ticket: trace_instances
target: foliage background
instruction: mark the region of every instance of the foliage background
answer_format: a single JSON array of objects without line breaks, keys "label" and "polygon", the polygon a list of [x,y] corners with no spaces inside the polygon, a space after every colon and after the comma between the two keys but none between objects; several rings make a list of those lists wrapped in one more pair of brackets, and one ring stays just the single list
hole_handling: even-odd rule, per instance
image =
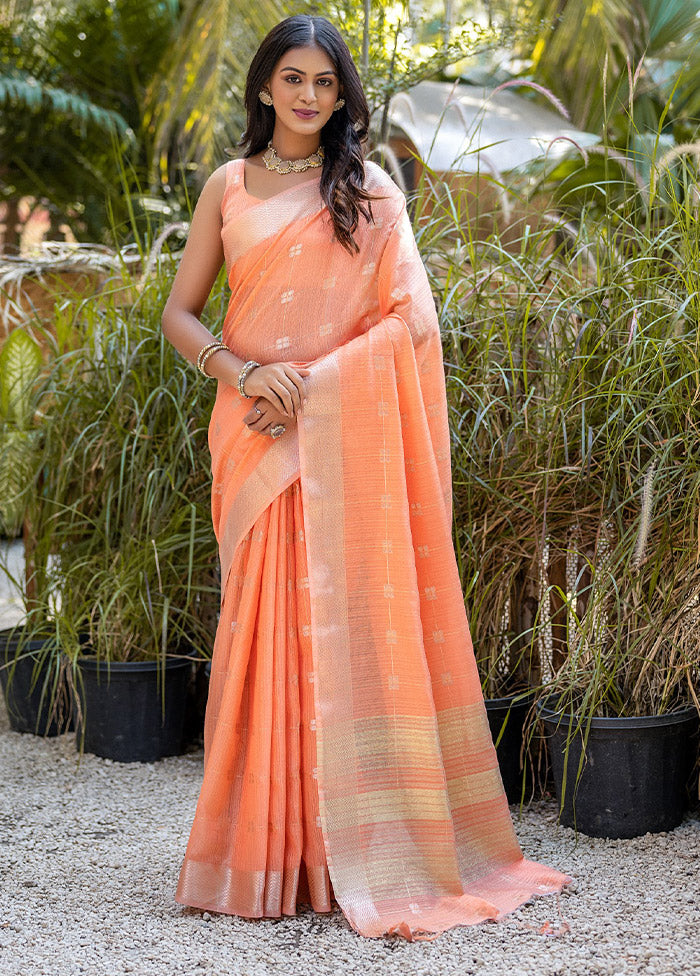
[{"label": "foliage background", "polygon": [[[372,107],[423,77],[461,78],[491,84],[517,78],[537,84],[526,96],[561,98],[575,124],[600,135],[600,152],[572,151],[563,162],[509,175],[505,190],[526,205],[535,191],[549,193],[560,215],[550,227],[525,229],[521,237],[473,239],[469,213],[447,187],[427,174],[423,198],[434,196],[432,218],[416,224],[439,304],[448,366],[455,478],[455,538],[466,595],[475,611],[480,662],[494,692],[521,667],[549,682],[557,669],[562,691],[604,713],[670,708],[697,686],[698,551],[697,405],[700,401],[698,362],[698,153],[700,0],[497,0],[382,4],[263,0],[251,6],[228,0],[0,0],[0,196],[8,206],[10,231],[20,198],[49,209],[54,229],[67,225],[81,241],[145,241],[144,254],[162,225],[187,216],[193,196],[243,128],[241,96],[250,53],[266,30],[288,13],[319,12],[338,22],[359,64]],[[124,479],[126,455],[140,444],[138,421],[152,399],[123,365],[116,381],[96,358],[91,379],[116,382],[126,414],[98,415],[91,434],[105,448],[104,431],[124,428],[110,443],[114,477]],[[129,617],[122,606],[110,621],[110,565],[123,554],[117,525],[109,521],[95,551],[74,545],[88,588],[102,580],[104,637],[109,642]],[[118,370],[122,348],[142,340],[159,363],[157,309],[147,294],[127,315],[114,305],[102,328]],[[141,497],[138,465],[133,467],[133,520],[147,529],[158,494]],[[155,593],[158,570],[147,533],[133,564]],[[152,641],[158,643],[169,610],[147,613]],[[96,523],[88,493],[74,485],[73,495],[87,506],[71,513]],[[63,398],[79,431],[94,409],[80,419],[80,404]],[[202,537],[202,593],[212,590]],[[65,553],[82,531],[67,519]],[[80,449],[80,438],[66,436],[65,451]],[[77,580],[77,562],[63,561]],[[168,279],[156,275],[155,292]]]},{"label": "foliage background", "polygon": [[250,53],[267,30],[287,14],[305,12],[324,14],[338,24],[357,60],[373,109],[394,91],[407,88],[421,78],[464,76],[487,84],[513,77],[529,78],[545,86],[565,103],[575,125],[599,133],[634,159],[644,155],[648,140],[690,141],[700,112],[699,0],[452,0],[382,4],[368,0],[333,0],[325,5],[309,0],[260,0],[254,4],[223,0],[0,0],[0,197],[10,208],[6,246],[18,244],[14,227],[20,198],[49,209],[54,238],[66,223],[79,240],[110,240],[115,230],[126,237],[131,231],[130,206],[146,224],[186,217],[190,198],[237,140],[244,124],[242,94]]}]

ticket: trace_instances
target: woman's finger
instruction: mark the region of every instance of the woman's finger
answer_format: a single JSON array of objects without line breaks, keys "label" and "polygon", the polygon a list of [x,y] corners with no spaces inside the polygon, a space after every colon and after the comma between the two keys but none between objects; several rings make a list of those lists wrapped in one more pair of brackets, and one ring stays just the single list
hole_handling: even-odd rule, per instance
[{"label": "woman's finger", "polygon": [[275,378],[283,384],[291,393],[295,404],[295,409],[298,409],[304,398],[305,393],[304,378],[295,367],[288,363],[282,362],[274,365]]},{"label": "woman's finger", "polygon": [[268,403],[262,397],[257,397],[251,409],[246,414],[243,419],[243,422],[248,426],[260,419],[264,411],[264,405]]},{"label": "woman's finger", "polygon": [[276,391],[286,391],[287,395],[292,400],[289,400],[285,397],[284,392],[279,393],[284,402],[291,405],[292,412],[296,412],[296,410],[300,404],[301,398],[294,382],[284,369],[285,364],[278,364],[278,369],[271,384]]},{"label": "woman's finger", "polygon": [[279,399],[281,406],[281,411],[289,416],[294,416],[295,408],[292,392],[284,384],[281,380],[274,380],[272,386],[272,393]]},{"label": "woman's finger", "polygon": [[248,424],[249,429],[256,431],[262,435],[271,436],[271,428],[277,424],[282,424],[288,429],[296,422],[295,418],[289,418],[282,414],[273,407],[268,407],[261,416],[257,417],[254,421]]},{"label": "woman's finger", "polygon": [[296,409],[300,407],[305,397],[305,387],[303,377],[300,376],[296,370],[290,368],[285,374],[287,379],[293,384],[294,392],[298,398],[298,403]]},{"label": "woman's finger", "polygon": [[293,412],[295,415],[301,407],[303,396],[303,386],[300,391],[295,382],[285,375],[283,382],[290,394],[292,400]]},{"label": "woman's finger", "polygon": [[266,407],[261,407],[259,414],[253,411],[254,415],[253,419],[248,424],[249,427],[253,429],[260,430],[267,424],[274,422],[274,416],[276,412],[273,407],[268,406]]}]

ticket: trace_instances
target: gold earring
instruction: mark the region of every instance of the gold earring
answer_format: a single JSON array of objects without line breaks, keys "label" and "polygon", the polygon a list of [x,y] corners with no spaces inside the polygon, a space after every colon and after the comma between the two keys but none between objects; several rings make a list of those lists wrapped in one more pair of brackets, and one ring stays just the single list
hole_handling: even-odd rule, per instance
[{"label": "gold earring", "polygon": [[273,106],[273,100],[270,92],[263,88],[258,94],[259,99],[264,105],[269,106]]},{"label": "gold earring", "polygon": [[343,98],[339,98],[336,102],[334,106],[334,111],[338,111],[340,109],[345,105],[345,101]]}]

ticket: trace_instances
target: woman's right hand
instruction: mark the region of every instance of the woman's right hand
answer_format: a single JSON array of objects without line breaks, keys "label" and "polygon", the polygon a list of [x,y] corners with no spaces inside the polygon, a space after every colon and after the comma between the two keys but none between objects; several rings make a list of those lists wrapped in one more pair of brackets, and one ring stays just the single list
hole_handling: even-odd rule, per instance
[{"label": "woman's right hand", "polygon": [[287,431],[291,429],[299,422],[297,417],[289,418],[272,405],[264,398],[256,398],[249,412],[244,416],[243,421],[250,429],[271,437],[270,431],[275,425],[282,424]]},{"label": "woman's right hand", "polygon": [[293,367],[288,363],[282,362],[256,366],[246,377],[243,387],[246,394],[252,397],[263,397],[287,417],[294,417],[301,408],[305,395],[304,377],[310,373],[310,369],[305,367]]}]

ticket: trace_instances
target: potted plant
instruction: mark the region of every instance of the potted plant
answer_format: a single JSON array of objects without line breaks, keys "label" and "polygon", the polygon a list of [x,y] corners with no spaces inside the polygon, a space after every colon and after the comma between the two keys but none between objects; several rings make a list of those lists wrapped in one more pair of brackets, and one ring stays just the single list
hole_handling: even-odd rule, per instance
[{"label": "potted plant", "polygon": [[[553,765],[562,822],[592,836],[627,837],[674,828],[697,799],[698,707],[698,662],[697,637],[700,578],[693,555],[679,553],[678,534],[689,513],[669,520],[666,511],[654,518],[648,508],[649,479],[642,489],[637,525],[627,503],[616,526],[604,519],[596,540],[592,540],[593,558],[577,576],[579,586],[568,591],[568,656],[552,676],[537,705],[546,733]],[[657,471],[669,491],[679,471]]]},{"label": "potted plant", "polygon": [[[414,203],[416,235],[438,303],[441,322],[451,440],[451,460],[453,483],[453,539],[488,716],[508,802],[520,802],[535,789],[536,759],[528,753],[524,731],[533,705],[539,663],[533,635],[537,617],[540,586],[534,535],[535,490],[528,473],[533,451],[536,457],[540,445],[527,429],[528,407],[532,399],[532,357],[538,355],[539,330],[528,327],[528,303],[514,303],[508,275],[512,268],[522,266],[500,245],[496,235],[479,246],[469,237],[469,214],[460,211],[448,185],[442,185],[425,169]],[[526,257],[534,262],[540,254],[541,242],[533,234]],[[490,282],[484,269],[490,266],[493,272]]]},{"label": "potted plant", "polygon": [[[445,221],[450,233],[444,236],[434,207],[422,230],[423,248],[441,300],[453,445],[455,541],[488,708],[488,689],[515,678],[522,663],[525,681],[538,700],[527,718],[524,734],[529,744],[551,706],[560,729],[569,715],[564,750],[574,769],[560,761],[559,744],[549,741],[563,822],[575,823],[563,808],[575,798],[578,828],[611,834],[631,827],[582,823],[583,789],[588,787],[598,821],[610,805],[595,775],[602,763],[590,760],[590,729],[599,721],[615,725],[615,746],[630,751],[619,728],[630,718],[634,724],[678,726],[679,735],[669,738],[664,771],[676,763],[676,814],[688,804],[688,768],[696,755],[698,658],[692,613],[696,582],[691,527],[696,523],[694,456],[694,318],[689,313],[694,284],[686,278],[697,259],[688,213],[654,231],[643,217],[636,224],[628,211],[595,224],[584,214],[561,235],[555,219],[521,240],[520,253],[504,248],[496,236],[481,247],[470,238],[468,216],[450,206]],[[648,498],[664,499],[652,518]],[[656,776],[662,793],[670,793],[668,780]],[[627,791],[634,807],[638,780]],[[643,829],[663,829],[648,819]],[[646,772],[644,790],[656,777]]]},{"label": "potted plant", "polygon": [[671,829],[680,823],[686,811],[697,799],[698,710],[697,596],[700,578],[688,559],[687,572],[670,575],[664,564],[673,545],[655,526],[658,546],[644,567],[630,567],[622,538],[612,551],[612,558],[593,563],[586,607],[581,618],[571,611],[570,655],[554,675],[537,707],[548,735],[563,822],[593,836],[632,837],[644,833]]},{"label": "potted plant", "polygon": [[51,393],[55,404],[47,433],[58,460],[50,471],[48,490],[55,503],[53,527],[60,606],[57,616],[61,646],[70,664],[78,747],[118,761],[151,761],[184,749],[184,723],[189,690],[210,654],[218,607],[216,580],[216,543],[211,526],[206,424],[211,402],[201,376],[166,343],[160,330],[160,313],[170,279],[160,261],[132,304],[87,300],[80,309],[76,328],[85,337],[81,347],[57,358],[51,376]]},{"label": "potted plant", "polygon": [[42,423],[37,419],[43,391],[40,379],[42,372],[42,353],[39,345],[26,329],[19,327],[10,332],[0,352],[0,531],[11,539],[22,533],[24,546],[24,571],[15,575],[6,560],[0,568],[9,581],[22,595],[25,611],[24,621],[0,632],[0,683],[3,689],[11,728],[16,731],[52,736],[72,727],[66,686],[55,639],[47,612],[51,589],[48,562],[49,543],[46,528],[47,506],[42,487],[45,447]]},{"label": "potted plant", "polygon": [[541,532],[558,565],[567,569],[549,582],[550,605],[543,606],[542,623],[556,630],[564,653],[539,694],[538,709],[546,730],[556,781],[562,822],[595,836],[624,837],[674,828],[696,799],[700,658],[698,638],[700,579],[697,561],[697,474],[695,432],[697,423],[696,316],[690,312],[695,286],[689,270],[698,256],[690,213],[681,211],[657,226],[642,216],[624,220],[624,248],[612,214],[596,229],[598,241],[616,241],[616,246],[599,246],[599,279],[587,288],[575,287],[558,309],[570,328],[557,331],[552,354],[559,367],[544,425],[550,449],[540,475],[546,490]]}]

